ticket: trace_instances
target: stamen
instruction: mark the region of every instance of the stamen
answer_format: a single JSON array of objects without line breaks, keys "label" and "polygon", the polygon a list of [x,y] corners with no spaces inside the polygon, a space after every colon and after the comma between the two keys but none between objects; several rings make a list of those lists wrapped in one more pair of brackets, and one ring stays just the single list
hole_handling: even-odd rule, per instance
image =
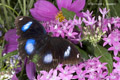
[{"label": "stamen", "polygon": [[57,21],[58,19],[60,22],[64,21],[65,17],[63,15],[62,11],[59,11],[55,17]]}]

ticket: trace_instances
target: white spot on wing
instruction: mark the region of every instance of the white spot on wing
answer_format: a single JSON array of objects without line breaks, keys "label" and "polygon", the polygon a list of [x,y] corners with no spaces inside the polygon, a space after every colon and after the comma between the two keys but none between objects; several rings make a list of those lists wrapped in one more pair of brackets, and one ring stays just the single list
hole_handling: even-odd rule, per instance
[{"label": "white spot on wing", "polygon": [[22,17],[18,19],[21,20],[19,21],[23,20],[23,17]]},{"label": "white spot on wing", "polygon": [[53,57],[51,53],[47,54],[46,54],[43,59],[44,63],[51,63],[53,59]]},{"label": "white spot on wing", "polygon": [[64,53],[64,57],[68,57],[70,55],[71,47],[69,45],[67,49]]},{"label": "white spot on wing", "polygon": [[77,58],[81,57],[80,56],[79,52],[77,55]]}]

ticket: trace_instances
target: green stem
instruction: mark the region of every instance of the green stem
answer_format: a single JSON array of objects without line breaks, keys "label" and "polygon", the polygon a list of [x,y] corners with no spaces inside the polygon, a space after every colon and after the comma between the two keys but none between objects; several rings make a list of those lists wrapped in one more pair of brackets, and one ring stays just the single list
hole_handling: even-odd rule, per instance
[{"label": "green stem", "polygon": [[0,15],[0,24],[4,24],[4,22],[2,18],[1,17]]},{"label": "green stem", "polygon": [[10,0],[7,0],[7,3],[10,7]]},{"label": "green stem", "polygon": [[[2,53],[5,43],[5,41],[3,41],[2,46],[0,48],[0,59],[2,58]],[[2,61],[4,60],[0,60],[0,69],[1,69],[2,65]]]},{"label": "green stem", "polygon": [[[107,9],[109,10],[110,9],[109,6],[108,0],[105,0]],[[109,18],[110,16],[110,11],[108,14]]]},{"label": "green stem", "polygon": [[[29,2],[28,9],[28,13],[29,11],[32,7],[34,3],[34,0],[32,0]],[[29,14],[30,13],[26,14],[29,15]]]},{"label": "green stem", "polygon": [[25,17],[26,15],[26,0],[23,0],[24,7],[23,5],[24,8],[23,11],[24,9],[23,14]]},{"label": "green stem", "polygon": [[22,69],[19,77],[19,80],[22,80],[23,70],[24,72],[24,66],[25,66],[23,61],[22,65]]}]

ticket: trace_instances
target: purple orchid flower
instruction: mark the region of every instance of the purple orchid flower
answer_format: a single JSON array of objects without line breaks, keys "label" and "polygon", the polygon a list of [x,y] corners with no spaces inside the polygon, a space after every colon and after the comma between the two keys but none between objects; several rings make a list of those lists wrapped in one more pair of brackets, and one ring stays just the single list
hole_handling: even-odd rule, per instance
[{"label": "purple orchid flower", "polygon": [[16,35],[16,29],[12,29],[10,30],[6,33],[4,39],[5,37],[5,40],[9,43],[5,45],[3,52],[4,53],[2,54],[7,53],[17,50],[17,43],[18,45],[17,39],[20,37]]},{"label": "purple orchid flower", "polygon": [[36,68],[34,63],[30,62],[29,64],[26,64],[26,72],[27,76],[29,79],[30,80],[34,80],[35,78]]},{"label": "purple orchid flower", "polygon": [[72,0],[56,0],[59,10],[51,3],[49,1],[43,0],[38,0],[34,5],[34,9],[33,7],[30,11],[33,17],[38,20],[41,21],[46,21],[55,20],[55,18],[58,14],[60,10],[61,13],[61,8],[65,8],[76,13],[77,16],[80,16],[81,15],[80,11],[84,8],[85,4],[85,1],[87,0],[75,0],[73,3]]}]

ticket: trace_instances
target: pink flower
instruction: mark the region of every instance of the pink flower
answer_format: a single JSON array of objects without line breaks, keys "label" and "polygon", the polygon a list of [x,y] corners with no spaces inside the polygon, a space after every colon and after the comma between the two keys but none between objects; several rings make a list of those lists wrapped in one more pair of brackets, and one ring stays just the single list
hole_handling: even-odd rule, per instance
[{"label": "pink flower", "polygon": [[75,72],[75,67],[73,68],[69,67],[71,66],[67,66],[64,68],[62,67],[57,69],[63,74],[66,75],[71,74]]},{"label": "pink flower", "polygon": [[[75,29],[75,26],[78,26],[82,32],[82,28],[81,25],[82,23],[81,18],[77,19],[75,19],[75,16],[73,20],[66,20],[62,22],[57,21],[55,20],[56,21],[44,22],[43,24],[48,34],[51,34],[52,32],[52,36],[55,37],[60,37],[65,38],[66,37],[70,40],[75,43],[78,43],[81,39],[81,32]],[[79,44],[82,46],[82,43]]]},{"label": "pink flower", "polygon": [[105,41],[103,45],[104,46],[108,44],[111,45],[112,43],[112,39],[113,39],[111,35],[111,33],[107,38],[103,38],[104,42]]},{"label": "pink flower", "polygon": [[105,9],[107,8],[104,8],[103,11],[100,7],[99,10],[102,15],[104,20],[106,14],[110,11]]},{"label": "pink flower", "polygon": [[59,28],[55,29],[55,36],[57,37],[61,36],[63,39],[65,37],[64,33],[62,29],[58,27]]},{"label": "pink flower", "polygon": [[67,37],[70,38],[75,38],[75,37],[78,33],[77,32],[73,32],[73,28],[69,28],[71,29],[65,31]]},{"label": "pink flower", "polygon": [[114,71],[118,73],[119,73],[119,76],[120,74],[119,71],[120,73],[120,61],[116,63],[113,63],[114,68],[115,67]]},{"label": "pink flower", "polygon": [[86,71],[85,71],[81,69],[77,69],[79,70],[76,70],[76,75],[73,76],[73,79],[85,80]]},{"label": "pink flower", "polygon": [[111,24],[114,24],[115,27],[120,28],[120,18],[118,17],[114,18],[113,16],[111,19]]},{"label": "pink flower", "polygon": [[112,57],[118,62],[120,62],[120,57]]},{"label": "pink flower", "polygon": [[72,74],[68,75],[67,75],[60,73],[59,76],[60,76],[62,80],[71,80],[73,76]]},{"label": "pink flower", "polygon": [[110,79],[108,80],[119,80],[120,79],[120,75],[116,74],[118,73],[113,72],[109,74],[111,75],[107,77]]},{"label": "pink flower", "polygon": [[88,9],[86,12],[83,12],[83,16],[87,18],[92,16],[93,10],[91,13]]},{"label": "pink flower", "polygon": [[53,71],[53,69],[52,69],[48,72],[44,71],[40,71],[40,72],[42,76],[41,75],[40,80],[49,80],[52,75]]},{"label": "pink flower", "polygon": [[53,73],[52,77],[48,80],[59,80],[62,79],[58,76],[56,75],[58,75],[57,72],[58,74],[57,70],[54,70]]},{"label": "pink flower", "polygon": [[[37,80],[73,80],[71,79],[77,80],[75,79],[80,80],[87,80],[85,79],[90,80],[103,80],[108,78],[108,79],[112,78],[113,80],[114,76],[115,76],[115,80],[117,78],[119,78],[118,75],[119,77],[118,73],[113,70],[115,72],[111,73],[111,76],[108,75],[107,67],[106,66],[105,67],[106,63],[101,63],[99,60],[100,57],[99,57],[97,58],[90,59],[84,62],[82,62],[79,64],[71,66],[69,65],[64,65],[64,67],[61,63],[55,70],[52,69],[48,72],[44,71],[40,71],[40,75],[39,73]],[[117,74],[116,77],[115,74],[116,74]]]},{"label": "pink flower", "polygon": [[79,11],[80,11],[84,8],[85,4],[85,0],[75,0],[73,3],[72,0],[56,0],[59,10],[51,3],[48,1],[42,0],[38,0],[34,5],[34,9],[33,7],[30,11],[33,17],[38,20],[41,21],[46,21],[55,20],[56,15],[57,17],[57,12],[58,14],[60,9],[60,12],[62,7],[74,12],[78,15],[80,14]]},{"label": "pink flower", "polygon": [[117,56],[118,52],[119,50],[120,52],[120,43],[114,43],[113,46],[108,49],[109,50],[113,50],[114,52],[114,56]]},{"label": "pink flower", "polygon": [[95,17],[92,18],[88,17],[87,21],[84,17],[83,20],[83,21],[87,27],[88,26],[90,25],[91,26],[97,22],[95,19]]}]

